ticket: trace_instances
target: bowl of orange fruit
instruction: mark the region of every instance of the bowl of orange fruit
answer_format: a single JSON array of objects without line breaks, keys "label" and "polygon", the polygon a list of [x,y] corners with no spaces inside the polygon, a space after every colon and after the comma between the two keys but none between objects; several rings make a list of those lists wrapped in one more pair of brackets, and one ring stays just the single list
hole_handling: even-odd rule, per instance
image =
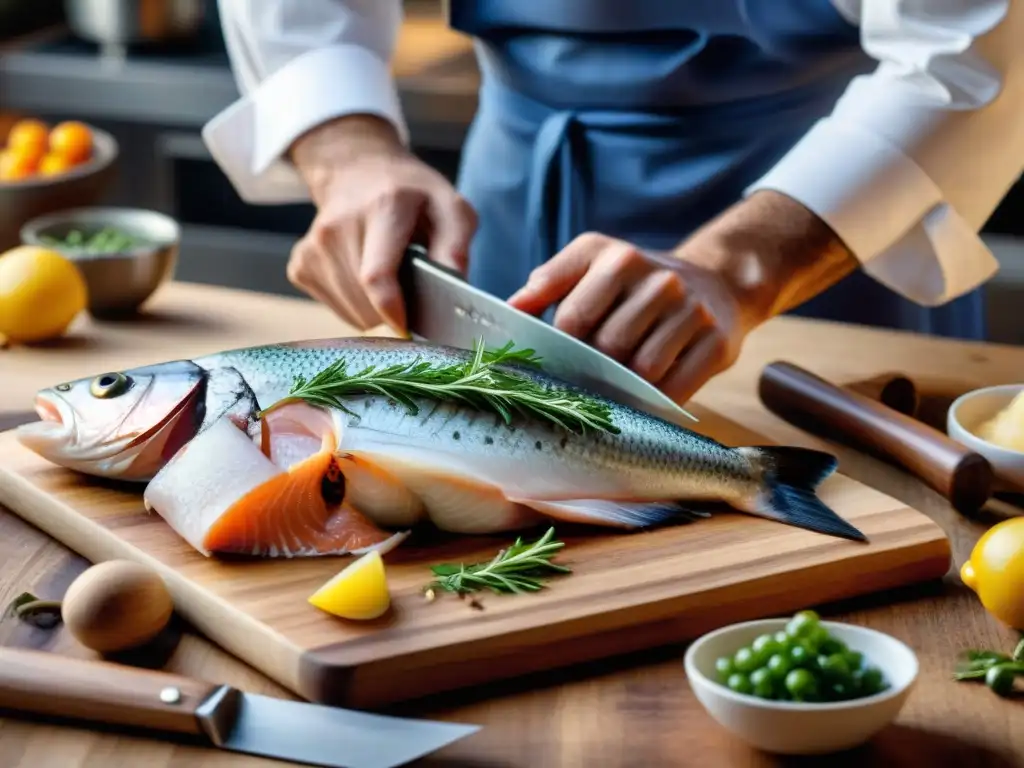
[{"label": "bowl of orange fruit", "polygon": [[0,145],[0,251],[18,245],[20,228],[30,219],[62,209],[92,205],[101,200],[115,179],[118,148],[116,140],[108,133],[83,122],[71,120],[51,124],[35,118],[25,118],[13,123]]}]

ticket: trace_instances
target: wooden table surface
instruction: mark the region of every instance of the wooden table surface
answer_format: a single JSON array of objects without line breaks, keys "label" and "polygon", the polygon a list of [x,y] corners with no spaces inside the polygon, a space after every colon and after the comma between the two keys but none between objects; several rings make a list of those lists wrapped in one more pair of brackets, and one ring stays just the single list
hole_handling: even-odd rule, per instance
[{"label": "wooden table surface", "polygon": [[[707,716],[691,694],[681,667],[683,647],[672,647],[394,708],[393,713],[479,723],[485,727],[478,733],[421,762],[425,765],[478,766],[744,766],[804,765],[953,766],[1024,766],[1024,711],[1018,701],[998,699],[985,688],[948,679],[958,651],[968,647],[1012,647],[1016,635],[995,623],[956,575],[984,527],[1016,510],[996,503],[974,522],[957,515],[939,496],[899,470],[842,447],[821,442],[772,416],[756,400],[756,378],[765,363],[786,358],[840,384],[894,370],[910,375],[925,388],[932,414],[941,414],[942,397],[985,384],[1016,382],[1024,376],[1024,349],[946,341],[783,317],[768,324],[750,338],[741,360],[732,370],[709,383],[695,399],[779,442],[831,449],[841,457],[841,471],[919,508],[942,525],[953,541],[955,564],[943,582],[820,609],[824,615],[885,630],[913,646],[921,661],[920,681],[897,722],[864,747],[822,759],[787,760],[761,754],[732,739]],[[0,352],[0,419],[7,428],[28,410],[36,387],[125,366],[244,345],[349,333],[327,310],[310,302],[196,286],[170,285],[159,294],[148,318],[122,325],[79,322],[64,341],[39,349],[11,348]],[[284,765],[276,762],[116,734],[14,718],[0,720],[0,768],[41,768]],[[88,563],[0,508],[0,604],[24,591],[56,600]],[[195,635],[186,634],[165,668],[234,685],[253,691],[288,696],[286,691]],[[65,632],[33,629],[9,619],[0,624],[0,643],[89,657]]]}]

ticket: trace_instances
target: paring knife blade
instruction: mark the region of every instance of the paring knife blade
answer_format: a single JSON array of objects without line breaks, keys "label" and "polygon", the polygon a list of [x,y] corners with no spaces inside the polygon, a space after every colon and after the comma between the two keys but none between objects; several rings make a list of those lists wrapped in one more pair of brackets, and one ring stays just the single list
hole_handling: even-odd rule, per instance
[{"label": "paring knife blade", "polygon": [[413,338],[470,350],[481,341],[488,347],[500,347],[512,341],[519,348],[532,348],[541,358],[541,365],[547,373],[566,382],[676,424],[697,420],[692,415],[652,384],[599,350],[512,306],[505,301],[472,286],[457,273],[428,259],[426,249],[413,243],[408,249],[398,274],[406,306],[408,329]]},{"label": "paring knife blade", "polygon": [[77,659],[40,651],[0,648],[0,709],[11,711],[200,737],[210,746],[247,754],[331,768],[391,768],[405,764],[437,750],[479,730],[479,726],[392,717],[270,697],[176,675],[107,662]]}]

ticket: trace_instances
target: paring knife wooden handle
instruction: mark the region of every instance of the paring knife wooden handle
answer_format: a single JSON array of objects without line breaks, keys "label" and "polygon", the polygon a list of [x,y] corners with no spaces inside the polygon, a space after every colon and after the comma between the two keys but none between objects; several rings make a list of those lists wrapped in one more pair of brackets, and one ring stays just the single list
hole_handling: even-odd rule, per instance
[{"label": "paring knife wooden handle", "polygon": [[759,397],[767,408],[780,417],[806,430],[893,461],[919,478],[950,501],[951,505],[963,514],[973,514],[985,504],[993,490],[993,469],[985,458],[954,441],[941,432],[858,392],[836,386],[793,364],[779,361],[766,366],[759,380]]},{"label": "paring knife wooden handle", "polygon": [[216,743],[220,742],[219,717],[232,714],[222,706],[230,703],[234,689],[164,672],[141,669],[109,662],[77,659],[46,652],[7,648],[0,648],[0,708],[39,715],[120,726],[136,727],[206,737]]}]

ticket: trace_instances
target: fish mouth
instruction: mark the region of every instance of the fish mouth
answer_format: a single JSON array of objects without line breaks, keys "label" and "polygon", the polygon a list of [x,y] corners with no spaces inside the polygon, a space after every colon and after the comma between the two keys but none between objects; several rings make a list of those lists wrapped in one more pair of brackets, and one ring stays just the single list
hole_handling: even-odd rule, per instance
[{"label": "fish mouth", "polygon": [[40,394],[36,396],[35,405],[35,409],[41,420],[48,422],[56,422],[63,425],[65,420],[61,405],[64,401],[56,401],[48,397],[44,394]]},{"label": "fish mouth", "polygon": [[44,390],[37,395],[33,406],[40,420],[21,425],[16,430],[16,437],[23,446],[50,461],[75,468],[111,458],[122,452],[135,437],[131,436],[110,441],[103,445],[81,445],[74,408],[61,397]]},{"label": "fish mouth", "polygon": [[45,457],[58,453],[73,441],[74,433],[74,415],[69,405],[62,399],[41,391],[35,398],[34,408],[40,420],[21,425],[16,429],[16,437],[25,447]]}]

